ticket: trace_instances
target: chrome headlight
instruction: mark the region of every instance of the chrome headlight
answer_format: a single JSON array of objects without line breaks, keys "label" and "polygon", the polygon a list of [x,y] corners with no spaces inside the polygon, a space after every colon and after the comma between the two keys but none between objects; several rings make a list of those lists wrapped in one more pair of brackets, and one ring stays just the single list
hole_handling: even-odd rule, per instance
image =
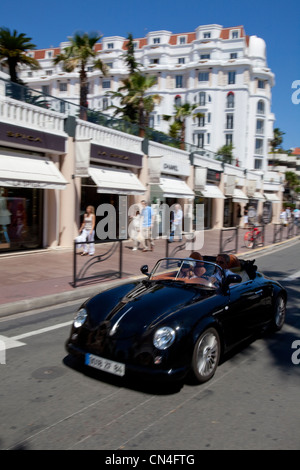
[{"label": "chrome headlight", "polygon": [[164,350],[171,346],[171,345],[174,341],[175,337],[175,330],[170,327],[166,326],[161,328],[160,328],[156,331],[154,335],[153,342],[154,345],[157,349]]},{"label": "chrome headlight", "polygon": [[77,313],[75,318],[74,319],[74,323],[73,323],[75,328],[80,328],[84,323],[87,317],[87,311],[85,308],[81,308]]}]

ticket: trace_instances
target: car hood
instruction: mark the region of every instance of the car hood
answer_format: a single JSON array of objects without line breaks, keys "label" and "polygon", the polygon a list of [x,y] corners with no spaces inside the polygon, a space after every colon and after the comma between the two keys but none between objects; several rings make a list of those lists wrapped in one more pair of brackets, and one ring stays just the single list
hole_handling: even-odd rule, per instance
[{"label": "car hood", "polygon": [[184,309],[198,302],[202,302],[216,294],[214,292],[189,286],[180,286],[174,282],[164,282],[156,283],[144,281],[135,285],[131,284],[127,285],[128,291],[126,292],[126,286],[102,293],[87,302],[86,306],[88,310],[90,327],[95,329],[100,325],[105,325],[110,332],[111,336],[126,338],[137,334],[141,335],[145,331],[152,328],[165,321],[170,321]]}]

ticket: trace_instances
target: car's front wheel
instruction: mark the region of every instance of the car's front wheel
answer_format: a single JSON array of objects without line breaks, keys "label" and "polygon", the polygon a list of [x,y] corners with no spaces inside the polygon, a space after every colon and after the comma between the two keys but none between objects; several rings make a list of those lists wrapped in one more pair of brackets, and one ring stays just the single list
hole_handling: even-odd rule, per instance
[{"label": "car's front wheel", "polygon": [[211,379],[215,373],[219,363],[221,348],[219,335],[215,328],[209,328],[201,334],[196,343],[194,348],[192,362],[192,369],[194,377],[198,383],[203,383]]},{"label": "car's front wheel", "polygon": [[282,327],[285,321],[286,313],[286,300],[284,296],[282,295],[278,295],[275,301],[274,306],[271,328],[274,331],[279,331]]}]

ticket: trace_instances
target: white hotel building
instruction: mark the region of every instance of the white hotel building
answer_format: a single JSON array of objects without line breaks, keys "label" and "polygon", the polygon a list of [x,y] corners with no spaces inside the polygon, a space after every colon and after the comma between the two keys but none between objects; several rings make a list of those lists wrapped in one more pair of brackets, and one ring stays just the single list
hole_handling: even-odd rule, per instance
[{"label": "white hotel building", "polygon": [[[234,163],[249,170],[267,170],[268,141],[273,138],[274,116],[271,111],[271,90],[274,84],[274,75],[268,67],[266,59],[266,46],[264,40],[255,36],[246,36],[243,26],[224,28],[220,25],[204,25],[196,28],[194,32],[175,34],[168,31],[159,31],[149,32],[145,37],[134,40],[137,62],[141,64],[143,72],[157,77],[157,83],[149,92],[159,94],[162,99],[151,115],[150,126],[157,130],[168,133],[170,123],[163,120],[163,115],[174,115],[174,103],[187,103],[199,105],[193,112],[204,116],[195,118],[189,117],[186,124],[186,142],[205,150],[215,152],[224,145],[232,143],[233,147]],[[88,105],[90,109],[97,110],[107,114],[114,113],[109,107],[111,100],[107,95],[107,91],[116,91],[128,73],[124,62],[127,39],[119,36],[103,38],[97,46],[101,60],[109,67],[109,74],[105,77],[91,65],[88,69],[89,83]],[[53,66],[53,59],[69,43],[63,43],[58,47],[35,51],[30,53],[38,60],[42,68],[35,73],[24,69],[19,77],[32,88],[75,104],[79,104],[79,80],[78,71],[71,73],[64,72],[61,65]]]},{"label": "white hotel building", "polygon": [[[195,229],[195,209],[202,204],[204,209],[204,229],[243,226],[243,220],[240,216],[246,208],[253,221],[278,222],[282,199],[282,182],[280,174],[268,167],[268,144],[273,135],[274,116],[271,112],[271,90],[275,78],[266,63],[265,42],[255,36],[247,37],[242,26],[227,28],[217,25],[200,26],[192,33],[173,34],[167,31],[149,32],[145,38],[135,39],[136,60],[140,63],[144,72],[157,77],[156,85],[148,92],[158,94],[163,98],[151,114],[151,128],[168,133],[169,123],[163,120],[163,115],[173,115],[175,102],[197,104],[194,112],[202,116],[187,119],[185,140],[189,145],[183,150],[134,135],[124,129],[79,119],[79,70],[70,73],[64,72],[61,65],[53,66],[53,58],[64,50],[65,42],[58,47],[29,52],[40,62],[41,69],[35,72],[23,67],[18,76],[31,88],[48,95],[46,108],[12,95],[7,70],[0,71],[0,185],[1,199],[0,216],[7,226],[0,231],[0,252],[47,247],[71,246],[77,233],[81,215],[87,204],[95,205],[108,204],[116,209],[116,214],[125,214],[128,207],[134,207],[144,198],[158,207],[163,202],[170,207],[177,202],[186,207],[185,219],[190,221],[189,229]],[[88,108],[108,115],[112,114],[110,98],[106,91],[117,91],[127,73],[124,61],[127,39],[120,37],[106,37],[96,46],[101,58],[109,68],[109,74],[105,77],[90,64],[88,68],[89,89]],[[234,158],[230,165],[217,159],[215,154],[221,146],[232,143]],[[126,229],[124,219],[118,216],[118,231],[123,235]]]}]

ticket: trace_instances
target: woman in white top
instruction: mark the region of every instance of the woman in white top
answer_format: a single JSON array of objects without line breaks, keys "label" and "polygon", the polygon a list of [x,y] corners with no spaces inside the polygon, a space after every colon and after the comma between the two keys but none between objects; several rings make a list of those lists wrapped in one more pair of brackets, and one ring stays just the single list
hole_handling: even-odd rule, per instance
[{"label": "woman in white top", "polygon": [[[95,246],[94,242],[95,230],[95,210],[93,206],[89,205],[86,209],[84,216],[83,222],[79,230],[80,236],[76,237],[76,241],[81,243],[76,246],[80,249],[82,245],[81,244],[84,244],[84,251],[80,254],[83,256],[88,255],[94,255],[95,251]],[[85,243],[89,241],[91,243]]]}]

